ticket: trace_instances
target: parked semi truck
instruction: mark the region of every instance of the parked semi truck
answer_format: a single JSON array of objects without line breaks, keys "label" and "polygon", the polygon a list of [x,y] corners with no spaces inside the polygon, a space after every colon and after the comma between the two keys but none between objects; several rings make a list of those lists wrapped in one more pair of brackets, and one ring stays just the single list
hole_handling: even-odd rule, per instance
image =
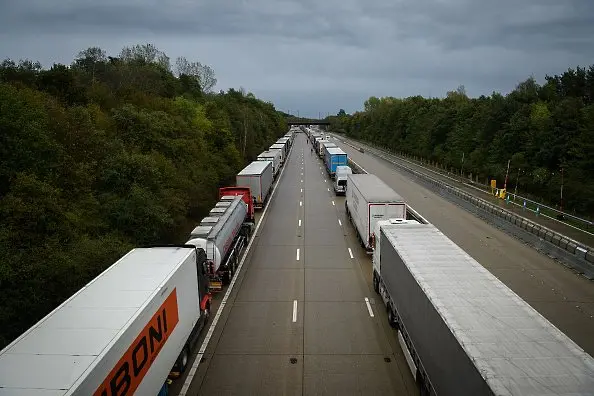
[{"label": "parked semi truck", "polygon": [[368,252],[372,251],[372,236],[375,225],[379,220],[393,218],[399,218],[406,219],[406,203],[396,192],[375,175],[371,174],[349,174],[347,178],[346,198],[345,205],[347,214],[349,219],[356,229],[358,238],[361,244]]},{"label": "parked semi truck", "polygon": [[353,174],[352,169],[348,166],[337,166],[336,169],[335,176],[333,184],[334,192],[335,190],[336,195],[345,195],[347,186],[347,181],[348,175]]},{"label": "parked semi truck", "polygon": [[233,200],[234,196],[241,196],[243,200],[246,204],[248,208],[246,219],[247,222],[255,223],[255,216],[254,205],[251,193],[249,187],[223,187],[219,189],[219,200]]},{"label": "parked semi truck", "polygon": [[253,224],[245,222],[247,211],[247,206],[241,196],[236,196],[226,211],[214,225],[210,226],[199,225],[191,232],[190,237],[186,244],[193,245],[204,250],[207,255],[207,272],[209,279],[209,290],[214,291],[221,291],[223,284],[229,283],[235,272],[240,254],[251,234]]},{"label": "parked semi truck", "polygon": [[594,359],[434,226],[400,219],[377,221],[375,229],[375,249],[373,255],[373,284],[386,306],[389,322],[398,332],[397,336],[414,378],[420,386],[422,395],[594,395]]},{"label": "parked semi truck", "polygon": [[271,161],[273,164],[273,177],[276,178],[280,172],[281,164],[281,156],[282,158],[281,150],[266,150],[256,157],[258,161]]},{"label": "parked semi truck", "polygon": [[285,145],[280,143],[276,143],[272,145],[271,145],[269,149],[270,150],[280,150],[281,152],[281,166],[283,165],[286,159],[287,155],[285,149]]},{"label": "parked semi truck", "polygon": [[0,395],[92,395],[105,396],[130,394],[155,395],[166,385],[167,377],[178,377],[186,368],[190,354],[209,315],[211,299],[207,284],[205,251],[188,245],[160,246],[133,249],[19,337],[0,352]]},{"label": "parked semi truck", "polygon": [[317,139],[314,146],[315,150],[319,157],[322,157],[324,154],[324,149],[323,144],[325,143],[329,143],[328,141],[322,138],[323,139]]},{"label": "parked semi truck", "polygon": [[273,177],[271,161],[254,161],[247,166],[240,172],[236,175],[236,185],[239,186],[249,187],[251,192],[255,208],[263,208],[267,200],[272,189]]},{"label": "parked semi truck", "polygon": [[339,166],[348,166],[348,158],[346,153],[341,149],[337,147],[332,148],[327,148],[326,151],[324,161],[325,161],[326,169],[332,179],[335,177],[336,169]]}]

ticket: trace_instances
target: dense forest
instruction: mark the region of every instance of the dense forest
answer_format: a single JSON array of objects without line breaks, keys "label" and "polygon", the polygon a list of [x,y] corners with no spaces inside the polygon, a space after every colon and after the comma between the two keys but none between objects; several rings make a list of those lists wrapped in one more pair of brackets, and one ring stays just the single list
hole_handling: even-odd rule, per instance
[{"label": "dense forest", "polygon": [[0,255],[0,349],[115,261],[132,247],[156,243],[183,243],[191,229],[216,202],[218,186],[233,185],[236,172],[287,131],[284,118],[273,106],[239,90],[211,92],[216,83],[214,71],[208,66],[178,57],[173,68],[167,55],[150,44],[124,48],[118,56],[108,56],[99,47],[81,51],[71,65],[54,64],[50,69],[44,69],[37,62],[4,60],[0,68]]},{"label": "dense forest", "polygon": [[489,178],[497,179],[499,189],[503,187],[508,161],[510,160],[508,190],[512,190],[518,180],[518,193],[530,195],[554,206],[560,206],[561,177],[563,177],[563,209],[593,218],[594,212],[594,67],[570,69],[561,75],[547,76],[543,85],[539,85],[532,77],[521,83],[506,97],[498,93],[476,98],[467,97],[463,85],[442,99],[417,97],[402,99],[390,97],[381,98],[371,97],[364,103],[364,111],[348,115],[342,110],[335,116],[330,117],[331,128],[346,135],[385,147],[395,152],[413,156],[472,175],[483,183]]}]

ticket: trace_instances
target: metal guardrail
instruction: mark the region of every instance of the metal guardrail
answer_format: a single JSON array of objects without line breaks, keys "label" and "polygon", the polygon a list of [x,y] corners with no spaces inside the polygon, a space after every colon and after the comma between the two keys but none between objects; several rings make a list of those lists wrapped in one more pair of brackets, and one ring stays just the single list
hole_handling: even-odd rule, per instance
[{"label": "metal guardrail", "polygon": [[[462,190],[414,169],[390,158],[374,149],[368,149],[368,152],[387,161],[419,178],[440,191],[459,198],[486,212],[507,222],[551,244],[555,247],[569,253],[572,260],[564,260],[576,271],[580,273],[590,280],[594,279],[594,249],[559,233],[523,217],[501,208],[481,198],[477,197]],[[358,150],[358,147],[344,140],[344,143]],[[355,165],[361,169],[359,165]]]}]

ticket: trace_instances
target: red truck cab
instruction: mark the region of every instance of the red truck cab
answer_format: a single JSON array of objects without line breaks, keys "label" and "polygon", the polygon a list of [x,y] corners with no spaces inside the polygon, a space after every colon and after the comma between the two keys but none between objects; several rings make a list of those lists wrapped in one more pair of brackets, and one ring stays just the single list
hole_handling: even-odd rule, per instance
[{"label": "red truck cab", "polygon": [[219,189],[219,200],[224,196],[242,196],[243,201],[247,204],[248,208],[247,215],[247,221],[254,223],[255,222],[254,207],[254,203],[251,196],[251,192],[249,187],[223,187]]}]

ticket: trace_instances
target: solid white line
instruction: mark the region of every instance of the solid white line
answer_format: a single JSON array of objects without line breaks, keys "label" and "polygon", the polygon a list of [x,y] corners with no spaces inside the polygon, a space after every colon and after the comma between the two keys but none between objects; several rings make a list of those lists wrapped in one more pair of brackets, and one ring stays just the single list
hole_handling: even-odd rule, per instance
[{"label": "solid white line", "polygon": [[[235,275],[232,279],[223,298],[215,316],[211,324],[200,348],[197,356],[185,380],[181,390],[178,396],[186,396],[187,393],[210,341],[222,313],[241,271],[250,250],[255,239],[254,237],[262,224],[271,205],[270,204],[265,207],[251,237],[238,266]],[[286,167],[283,167],[280,174],[277,182],[274,187],[270,197],[273,197],[282,178],[282,176]]]},{"label": "solid white line", "polygon": [[297,320],[297,300],[294,300],[293,302],[293,306],[292,321],[295,323]]},{"label": "solid white line", "polygon": [[354,258],[351,248],[348,248],[348,251],[351,259],[355,259]]},{"label": "solid white line", "polygon": [[335,206],[335,201],[332,201],[332,205]]},{"label": "solid white line", "polygon": [[301,227],[301,219],[299,219],[298,224],[299,227]]},{"label": "solid white line", "polygon": [[339,226],[342,226],[342,223],[340,219],[338,219]]},{"label": "solid white line", "polygon": [[373,312],[368,298],[366,296],[365,298],[365,302],[367,306],[367,307],[370,317],[374,317],[374,313]]},{"label": "solid white line", "polygon": [[300,201],[300,206],[302,206],[302,201]]},{"label": "solid white line", "polygon": [[300,250],[301,249],[297,248],[296,255],[296,261],[299,261],[300,257]]}]

